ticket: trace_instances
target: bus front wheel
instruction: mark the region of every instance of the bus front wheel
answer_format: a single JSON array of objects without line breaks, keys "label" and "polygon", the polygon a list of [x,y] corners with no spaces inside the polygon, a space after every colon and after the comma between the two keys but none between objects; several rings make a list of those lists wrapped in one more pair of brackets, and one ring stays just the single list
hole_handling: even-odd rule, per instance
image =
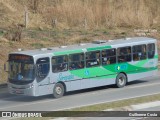
[{"label": "bus front wheel", "polygon": [[127,81],[127,78],[125,74],[121,73],[117,75],[116,80],[116,86],[119,88],[121,88],[125,86]]},{"label": "bus front wheel", "polygon": [[55,98],[59,98],[63,96],[64,94],[64,87],[61,83],[57,83],[54,87],[53,91],[53,95]]}]

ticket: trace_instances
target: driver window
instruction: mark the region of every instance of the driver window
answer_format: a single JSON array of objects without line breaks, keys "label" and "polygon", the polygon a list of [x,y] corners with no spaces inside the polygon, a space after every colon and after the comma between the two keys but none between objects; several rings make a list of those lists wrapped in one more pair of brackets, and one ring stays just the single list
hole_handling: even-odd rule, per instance
[{"label": "driver window", "polygon": [[48,75],[50,67],[49,62],[49,58],[47,57],[43,58],[41,58],[37,60],[36,65],[37,63],[37,74],[38,80],[42,80],[43,79]]}]

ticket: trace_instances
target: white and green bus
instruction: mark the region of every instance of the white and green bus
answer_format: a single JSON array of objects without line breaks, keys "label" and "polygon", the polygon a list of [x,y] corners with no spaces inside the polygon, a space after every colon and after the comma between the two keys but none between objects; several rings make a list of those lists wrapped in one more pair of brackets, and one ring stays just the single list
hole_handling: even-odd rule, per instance
[{"label": "white and green bus", "polygon": [[21,51],[10,53],[8,61],[9,63],[8,87],[11,94],[16,94],[32,96],[39,96],[43,95],[52,94],[56,98],[63,96],[65,92],[96,87],[114,84],[120,88],[125,86],[127,82],[128,82],[155,75],[158,69],[158,61],[157,44],[157,40],[152,38],[142,37],[132,37],[134,38],[129,38],[113,40],[101,40],[93,41],[93,43],[88,43],[58,47],[37,49],[35,50]]}]

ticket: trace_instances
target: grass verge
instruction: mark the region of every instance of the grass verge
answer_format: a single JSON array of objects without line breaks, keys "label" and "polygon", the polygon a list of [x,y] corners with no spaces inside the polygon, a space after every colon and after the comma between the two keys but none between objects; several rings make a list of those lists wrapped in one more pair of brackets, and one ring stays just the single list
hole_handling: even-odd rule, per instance
[{"label": "grass verge", "polygon": [[[117,110],[117,107],[118,108],[126,107],[127,106],[139,104],[144,103],[155,101],[159,101],[160,99],[160,94],[154,94],[156,95],[152,95],[141,97],[135,98],[124,100],[117,101],[113,102],[105,103],[93,105],[82,107],[70,109],[68,109],[61,111],[56,111],[47,113],[43,113],[42,116],[48,117],[49,115],[49,117],[54,116],[54,118],[59,117],[85,117],[90,116],[90,117],[96,114],[98,115],[100,113],[97,111],[102,111],[108,109],[113,109]],[[118,110],[119,111],[124,111],[124,109],[121,110],[119,108]]]},{"label": "grass verge", "polygon": [[114,102],[104,103],[95,105],[85,106],[87,107],[82,107],[71,109],[68,110],[71,111],[100,111],[108,109],[120,108],[121,107],[133,105],[137,104],[150,102],[152,101],[156,101],[160,100],[160,94],[154,94],[156,95],[151,95],[143,97],[134,98],[132,99],[122,100]]},{"label": "grass verge", "polygon": [[[53,119],[59,117],[77,117],[75,116],[79,117],[92,116],[94,113],[94,115],[96,114],[100,114],[96,112],[98,111],[102,111],[107,109],[111,109],[123,107],[137,104],[145,103],[153,101],[156,101],[160,100],[160,94],[154,94],[156,95],[152,95],[141,97],[131,99],[123,100],[112,102],[100,104],[87,106],[85,107],[81,107],[72,109],[68,109],[63,111],[57,111],[46,113],[42,113],[42,116],[46,118],[44,119],[46,120]],[[45,118],[14,118],[17,120],[37,120],[35,119],[40,120]],[[103,117],[103,114],[102,115]],[[53,116],[55,117],[52,117]]]}]

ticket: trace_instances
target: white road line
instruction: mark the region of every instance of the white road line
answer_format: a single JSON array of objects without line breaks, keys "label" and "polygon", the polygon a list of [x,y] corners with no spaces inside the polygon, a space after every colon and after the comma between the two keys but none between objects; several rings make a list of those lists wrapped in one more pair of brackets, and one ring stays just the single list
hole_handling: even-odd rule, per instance
[{"label": "white road line", "polygon": [[[0,109],[12,108],[17,107],[23,106],[36,104],[41,103],[53,102],[57,100],[60,100],[58,99],[52,99],[54,100],[40,101],[31,103],[20,105],[12,106],[1,108]],[[105,101],[97,103],[90,104],[84,105],[85,106],[99,104],[103,103],[107,102],[105,103],[110,102],[115,102],[116,101],[129,99],[137,97],[141,97],[149,95],[159,94],[160,92],[152,94],[141,95],[143,96],[128,97],[130,98],[119,99],[111,101]],[[154,83],[152,84],[145,85],[130,87],[128,87],[120,89],[113,89],[107,92],[110,92],[122,90],[130,88],[144,87],[149,86],[160,84],[160,83]],[[61,110],[74,108],[76,107],[72,107],[70,108],[65,108]],[[66,99],[64,98],[69,97],[71,96],[67,96],[59,99]],[[79,107],[83,107],[83,104],[82,106],[76,106]],[[88,93],[84,94],[84,95],[88,95],[86,94]],[[105,90],[104,92],[106,92]],[[83,95],[82,93],[81,95]]]},{"label": "white road line", "polygon": [[55,100],[42,101],[36,102],[25,104],[20,105],[12,106],[1,108],[0,109],[12,108],[21,106],[25,106],[34,104],[43,103],[49,102],[53,102],[59,99],[53,99]]},{"label": "white road line", "polygon": [[[123,88],[108,88],[100,90],[94,91],[89,91],[92,93],[89,93],[90,94],[92,94],[103,93],[101,92],[105,93],[109,93],[118,91],[122,90],[121,91],[128,89],[132,88],[130,89],[141,87],[151,86],[155,85],[159,85],[160,83],[153,83],[151,84],[144,85],[134,86],[127,86]],[[84,93],[79,93],[76,95],[87,96],[88,92]],[[64,96],[63,98],[67,98],[71,97],[69,94],[68,96]],[[107,91],[107,89],[108,89],[108,90]]]},{"label": "white road line", "polygon": [[[149,94],[144,95],[131,97],[119,99],[115,100],[107,101],[98,102],[97,104],[97,102],[95,103],[83,105],[77,106],[66,108],[55,110],[57,111],[59,111],[71,109],[79,107],[83,107],[87,106],[100,104],[112,102],[116,102],[117,101],[130,99],[134,98],[143,97],[147,96],[152,95],[160,94],[160,92],[155,93]],[[54,111],[54,110],[50,110],[53,111]]]},{"label": "white road line", "polygon": [[160,83],[154,83],[150,84],[147,84],[143,85],[133,86],[127,87],[130,88],[136,88],[148,86],[159,85]]},{"label": "white road line", "polygon": [[152,107],[160,106],[160,101],[153,101],[155,102],[143,103],[144,104],[131,105],[131,106],[133,109],[134,110],[144,109]]}]

